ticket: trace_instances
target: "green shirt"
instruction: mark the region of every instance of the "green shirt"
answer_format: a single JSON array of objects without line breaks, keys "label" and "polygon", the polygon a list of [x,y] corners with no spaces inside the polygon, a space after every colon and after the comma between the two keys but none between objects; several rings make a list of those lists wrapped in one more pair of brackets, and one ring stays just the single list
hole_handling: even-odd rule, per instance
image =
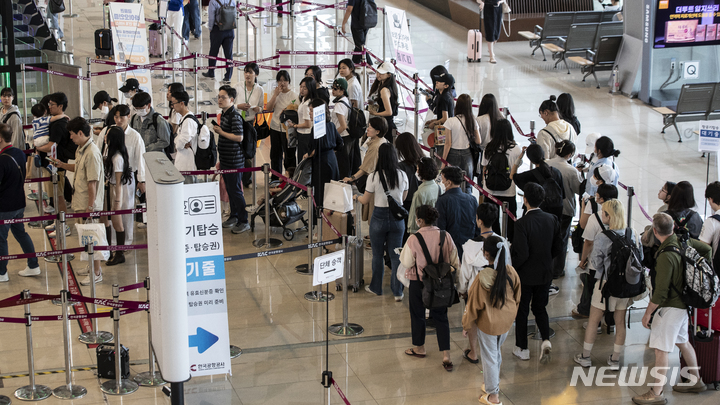
[{"label": "green shirt", "polygon": [[[651,301],[661,307],[672,307],[682,309],[687,309],[678,292],[682,291],[683,285],[683,266],[681,256],[672,252],[664,252],[657,255],[656,266],[655,289],[652,296]],[[689,239],[688,244],[697,250],[698,254],[711,261],[711,247],[708,245],[696,239]],[[673,234],[664,241],[660,246],[658,252],[662,251],[665,247],[674,246],[681,249],[677,236]]]},{"label": "green shirt", "polygon": [[439,185],[433,180],[426,180],[419,186],[413,197],[409,213],[407,225],[408,234],[412,234],[418,231],[418,227],[415,220],[417,215],[415,213],[417,208],[423,205],[429,205],[434,207],[440,193]]}]

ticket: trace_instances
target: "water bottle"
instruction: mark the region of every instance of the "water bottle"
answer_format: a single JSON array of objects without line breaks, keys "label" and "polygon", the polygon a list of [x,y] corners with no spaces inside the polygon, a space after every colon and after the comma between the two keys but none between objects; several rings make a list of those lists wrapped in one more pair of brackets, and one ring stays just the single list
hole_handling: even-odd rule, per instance
[{"label": "water bottle", "polygon": [[614,94],[619,91],[619,85],[620,87],[619,79],[619,75],[618,77],[619,71],[617,64],[613,69],[612,72],[612,86],[610,92],[612,94]]}]

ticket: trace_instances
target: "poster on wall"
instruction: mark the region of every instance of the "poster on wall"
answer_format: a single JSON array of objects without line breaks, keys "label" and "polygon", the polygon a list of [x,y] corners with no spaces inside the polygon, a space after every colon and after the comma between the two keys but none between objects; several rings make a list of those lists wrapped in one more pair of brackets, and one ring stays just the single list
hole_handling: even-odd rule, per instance
[{"label": "poster on wall", "polygon": [[720,45],[720,36],[718,36],[718,27],[720,23],[720,0],[658,0],[655,18],[654,48],[684,47],[689,46]]},{"label": "poster on wall", "polygon": [[[109,3],[110,15],[110,27],[114,44],[114,59],[121,63],[128,61],[132,64],[140,65],[149,63],[149,45],[145,20],[143,4],[131,3]],[[117,88],[121,88],[127,78],[137,78],[141,90],[152,94],[151,73],[150,69],[139,69],[117,73]],[[120,103],[125,102],[124,97],[120,94]]]}]

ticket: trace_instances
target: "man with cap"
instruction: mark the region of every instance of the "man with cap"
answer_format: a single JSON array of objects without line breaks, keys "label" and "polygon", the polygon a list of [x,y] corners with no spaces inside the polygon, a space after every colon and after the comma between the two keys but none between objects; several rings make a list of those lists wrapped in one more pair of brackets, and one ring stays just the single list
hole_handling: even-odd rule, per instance
[{"label": "man with cap", "polygon": [[[369,29],[364,28],[361,24],[362,16],[364,12],[364,0],[348,0],[341,27],[342,33],[346,35],[347,31],[345,28],[349,18],[352,16],[351,26],[350,27],[354,44],[354,52],[361,52],[365,45]],[[359,64],[362,60],[362,55],[353,55],[352,60],[354,64]],[[369,54],[366,54],[367,63],[372,65],[372,60]]]},{"label": "man with cap", "polygon": [[171,129],[169,124],[161,115],[153,109],[151,95],[145,92],[142,92],[135,95],[132,100],[132,104],[136,112],[131,118],[130,127],[139,132],[144,142],[146,152],[155,151],[163,151],[169,146]]},{"label": "man with cap", "polygon": [[449,118],[454,116],[454,101],[451,90],[455,83],[454,77],[451,74],[447,73],[437,77],[435,84],[436,89],[432,104],[435,106],[433,112],[436,116],[436,119],[426,122],[426,126],[433,129],[438,125],[442,125]]},{"label": "man with cap", "polygon": [[114,125],[114,117],[108,117],[109,111],[118,101],[116,98],[112,98],[105,90],[101,90],[96,93],[93,98],[93,103],[92,110],[100,110],[103,121],[102,125],[93,129],[94,135],[99,135],[103,128],[109,126]]},{"label": "man with cap", "polygon": [[139,88],[139,81],[135,78],[127,78],[122,87],[118,90],[123,93],[124,101],[128,106],[131,106],[131,100],[134,95],[138,92]]}]

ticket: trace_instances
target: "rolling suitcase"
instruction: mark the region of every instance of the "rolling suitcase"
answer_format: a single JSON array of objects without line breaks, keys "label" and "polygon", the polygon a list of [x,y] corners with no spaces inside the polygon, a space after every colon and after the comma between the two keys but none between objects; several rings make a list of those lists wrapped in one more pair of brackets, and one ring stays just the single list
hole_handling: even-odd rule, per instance
[{"label": "rolling suitcase", "polygon": [[[714,385],[715,390],[720,390],[720,333],[709,331],[696,333],[698,330],[697,319],[696,317],[694,325],[691,325],[691,335],[689,340],[695,351],[699,368],[699,374],[705,383]],[[714,327],[713,322],[712,307],[709,311],[709,317],[710,329]],[[681,355],[681,368],[687,365]]]},{"label": "rolling suitcase", "polygon": [[[697,309],[697,319],[696,321],[699,326],[716,331],[716,332],[720,332],[720,299],[715,304],[712,309]],[[712,320],[710,320],[710,316],[712,316]]]},{"label": "rolling suitcase", "polygon": [[[352,231],[356,236],[349,236],[347,244],[346,270],[348,279],[347,284],[349,289],[357,293],[364,284],[364,251],[365,251],[363,238],[361,234],[361,215],[355,215],[339,213],[343,215],[347,215],[355,220]],[[342,279],[336,281],[336,291],[342,291]]]},{"label": "rolling suitcase", "polygon": [[[113,48],[112,33],[111,29],[106,28],[105,19],[105,6],[103,6],[103,29],[99,29],[95,31],[95,50],[96,58],[106,57],[110,59],[113,59],[114,52]],[[109,20],[109,14],[108,17]]]},{"label": "rolling suitcase", "polygon": [[482,35],[480,30],[468,30],[468,40],[467,42],[468,50],[467,62],[481,62],[482,50]]},{"label": "rolling suitcase", "polygon": [[161,35],[158,24],[154,23],[149,26],[149,46],[148,48],[150,57],[162,57],[165,53],[163,47],[162,35]]}]

